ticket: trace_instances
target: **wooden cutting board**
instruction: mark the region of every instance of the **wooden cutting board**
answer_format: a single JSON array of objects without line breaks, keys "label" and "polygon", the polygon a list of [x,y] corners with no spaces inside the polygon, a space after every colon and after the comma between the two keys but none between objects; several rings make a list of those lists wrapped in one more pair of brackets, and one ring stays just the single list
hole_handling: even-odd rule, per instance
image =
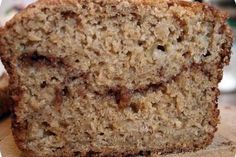
[{"label": "wooden cutting board", "polygon": [[[236,99],[235,101],[236,96],[236,94],[231,101],[231,99],[227,99],[227,101],[221,99],[220,107],[221,113],[221,123],[219,126],[218,132],[216,134],[213,144],[208,147],[204,150],[199,151],[194,153],[190,153],[172,154],[165,156],[160,156],[156,154],[153,154],[152,157],[236,157]],[[11,133],[10,124],[10,119],[7,119],[1,122],[0,123],[0,150],[2,154],[2,157],[23,157],[22,153],[20,152],[15,144],[14,140]],[[224,104],[221,103],[224,102]]]}]

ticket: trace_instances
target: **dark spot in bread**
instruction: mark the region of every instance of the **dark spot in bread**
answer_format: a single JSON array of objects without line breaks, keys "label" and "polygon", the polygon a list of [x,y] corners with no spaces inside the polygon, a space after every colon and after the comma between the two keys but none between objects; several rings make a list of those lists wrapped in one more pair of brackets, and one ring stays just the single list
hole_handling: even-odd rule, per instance
[{"label": "dark spot in bread", "polygon": [[98,134],[101,136],[103,136],[105,134],[102,132]]},{"label": "dark spot in bread", "polygon": [[181,33],[177,39],[178,44],[179,43],[183,41],[184,41],[184,32],[182,30]]},{"label": "dark spot in bread", "polygon": [[140,106],[136,103],[131,103],[130,106],[134,113],[138,113],[140,109]]},{"label": "dark spot in bread", "polygon": [[69,96],[70,93],[68,87],[66,85],[62,90],[62,96]]},{"label": "dark spot in bread", "polygon": [[141,46],[145,44],[145,41],[143,41],[139,40],[138,43],[139,46]]},{"label": "dark spot in bread", "polygon": [[207,57],[211,56],[211,52],[208,50],[207,49],[207,53],[203,54],[203,57]]},{"label": "dark spot in bread", "polygon": [[47,86],[47,82],[45,81],[43,81],[40,85],[41,88],[45,88]]},{"label": "dark spot in bread", "polygon": [[62,17],[67,20],[67,19],[72,18],[74,18],[78,16],[75,12],[68,10],[66,11],[61,12]]},{"label": "dark spot in bread", "polygon": [[151,155],[151,151],[141,151],[140,150],[139,155],[144,156],[150,156]]},{"label": "dark spot in bread", "polygon": [[182,54],[184,55],[181,55],[185,58],[189,58],[191,56],[191,52],[189,51],[186,52]]},{"label": "dark spot in bread", "polygon": [[117,95],[116,94],[116,99],[118,103],[119,108],[123,109],[124,108],[128,106],[129,106],[130,101],[132,96],[131,91],[125,87],[122,87],[119,91]]},{"label": "dark spot in bread", "polygon": [[86,157],[98,157],[99,155],[99,153],[94,151],[89,151],[88,153],[87,151]]},{"label": "dark spot in bread", "polygon": [[52,132],[54,131],[49,130],[45,130],[44,135],[47,136],[56,136],[56,133]]},{"label": "dark spot in bread", "polygon": [[179,23],[180,28],[182,28],[186,26],[187,24],[185,20],[182,20],[184,19],[175,14],[173,14],[173,17],[176,21],[177,22]]},{"label": "dark spot in bread", "polygon": [[51,76],[51,81],[59,81],[59,79],[57,77],[53,76],[52,78]]},{"label": "dark spot in bread", "polygon": [[47,55],[49,56],[42,55],[35,51],[36,52],[30,53],[25,53],[21,54],[18,58],[23,64],[23,65],[28,66],[36,65],[37,67],[48,66],[56,67],[57,66],[64,66],[66,65],[63,58],[55,57],[51,56]]},{"label": "dark spot in bread", "polygon": [[158,44],[157,49],[162,51],[165,52],[166,50],[165,46],[159,45]]},{"label": "dark spot in bread", "polygon": [[130,101],[132,96],[132,91],[131,91],[125,87],[120,87],[122,88],[117,87],[119,88],[109,89],[108,91],[108,95],[115,97],[116,102],[121,110],[122,109],[123,109],[129,106]]},{"label": "dark spot in bread", "polygon": [[57,111],[60,111],[61,109],[61,105],[63,101],[63,93],[61,89],[62,88],[56,87],[55,90],[55,92],[54,105]]}]

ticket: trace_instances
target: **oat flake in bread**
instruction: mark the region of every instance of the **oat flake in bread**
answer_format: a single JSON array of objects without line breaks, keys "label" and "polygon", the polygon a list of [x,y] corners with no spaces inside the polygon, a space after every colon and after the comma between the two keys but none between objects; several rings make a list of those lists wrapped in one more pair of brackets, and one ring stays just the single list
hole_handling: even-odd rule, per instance
[{"label": "oat flake in bread", "polygon": [[232,39],[232,34],[225,22],[227,18],[226,14],[205,4],[169,0],[40,0],[15,16],[0,32],[0,50],[3,61],[10,75],[11,94],[14,101],[13,133],[18,146],[27,156],[38,157],[110,156],[147,155],[151,153],[163,153],[198,150],[210,144],[217,129],[219,111],[217,110],[218,84],[222,77],[222,68],[229,62]]}]

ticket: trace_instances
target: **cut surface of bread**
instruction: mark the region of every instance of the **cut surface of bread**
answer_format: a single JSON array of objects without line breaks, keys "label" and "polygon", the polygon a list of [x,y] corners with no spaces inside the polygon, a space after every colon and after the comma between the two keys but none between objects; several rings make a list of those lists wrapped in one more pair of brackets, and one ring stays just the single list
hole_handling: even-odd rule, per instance
[{"label": "cut surface of bread", "polygon": [[225,22],[227,18],[226,14],[205,4],[178,1],[150,0],[39,0],[17,15],[0,32],[0,50],[3,61],[10,75],[11,95],[14,101],[13,132],[17,144],[21,150],[29,156],[40,157],[106,156],[147,155],[151,153],[165,153],[197,150],[205,147],[210,144],[217,128],[219,112],[217,108],[218,84],[222,77],[222,68],[229,62],[232,39],[231,32]]}]

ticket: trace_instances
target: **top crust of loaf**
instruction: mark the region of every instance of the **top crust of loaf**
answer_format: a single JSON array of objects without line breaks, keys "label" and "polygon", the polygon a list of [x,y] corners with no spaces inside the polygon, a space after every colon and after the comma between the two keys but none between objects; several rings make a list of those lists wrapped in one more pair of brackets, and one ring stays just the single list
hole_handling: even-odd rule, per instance
[{"label": "top crust of loaf", "polygon": [[[185,9],[191,10],[193,13],[202,12],[207,15],[208,15],[208,20],[214,21],[215,20],[224,22],[228,17],[229,15],[227,12],[217,9],[205,3],[194,2],[190,2],[179,0],[128,0],[126,1],[130,3],[134,3],[137,5],[153,5],[151,6],[167,4],[169,6],[171,6],[175,5],[185,7]],[[33,3],[30,5],[19,14],[16,15],[13,19],[8,22],[7,21],[6,27],[8,27],[14,23],[22,18],[30,16],[30,12],[31,12],[30,8],[46,6],[47,5],[75,5],[83,1],[84,0],[38,0],[37,2]],[[123,1],[121,0],[112,0],[108,1],[108,0],[98,0],[95,2],[100,3],[109,3],[109,4],[113,3],[117,4]],[[92,0],[88,0],[88,2],[90,1],[94,1]],[[231,32],[230,35],[232,35]]]},{"label": "top crust of loaf", "polygon": [[[224,51],[222,58],[223,58],[222,63],[219,68],[223,68],[223,66],[228,64],[230,59],[230,55],[231,51],[230,52],[231,44],[233,39],[231,30],[229,28],[225,23],[225,21],[228,17],[228,14],[206,4],[198,3],[192,3],[184,1],[174,0],[128,0],[124,2],[130,3],[134,3],[137,5],[151,5],[156,6],[154,5],[172,6],[174,5],[181,6],[188,10],[194,14],[200,12],[206,15],[207,21],[212,21],[213,24],[215,20],[216,21],[220,21],[224,27],[226,35],[228,39],[228,45],[225,46]],[[25,18],[32,16],[32,11],[31,9],[36,7],[39,8],[44,7],[48,5],[59,5],[66,6],[70,5],[74,6],[84,0],[39,0],[38,2],[34,3],[29,6],[19,14],[18,14],[10,21],[6,24],[5,28],[0,29],[0,36],[4,35],[5,32],[15,24]],[[0,45],[0,55],[3,59],[5,65],[11,76],[10,82],[11,88],[16,88],[12,86],[18,84],[14,81],[17,80],[17,76],[14,75],[14,71],[15,70],[11,69],[9,58],[9,54],[6,54],[4,45]],[[24,127],[19,125],[17,121],[17,117],[13,114],[13,125],[12,125],[16,141],[19,146],[23,144],[21,139],[24,139],[20,133],[18,133],[23,131]],[[122,2],[124,0],[87,0],[102,4],[111,3],[117,4]],[[13,99],[15,102],[15,109],[18,101],[22,98],[18,97],[14,97]],[[32,152],[27,151],[29,150],[25,150],[29,156],[34,156],[36,155]],[[16,95],[20,95],[20,90]],[[127,152],[127,154],[130,153],[132,154],[134,152]],[[219,81],[222,79],[219,77]]]}]

